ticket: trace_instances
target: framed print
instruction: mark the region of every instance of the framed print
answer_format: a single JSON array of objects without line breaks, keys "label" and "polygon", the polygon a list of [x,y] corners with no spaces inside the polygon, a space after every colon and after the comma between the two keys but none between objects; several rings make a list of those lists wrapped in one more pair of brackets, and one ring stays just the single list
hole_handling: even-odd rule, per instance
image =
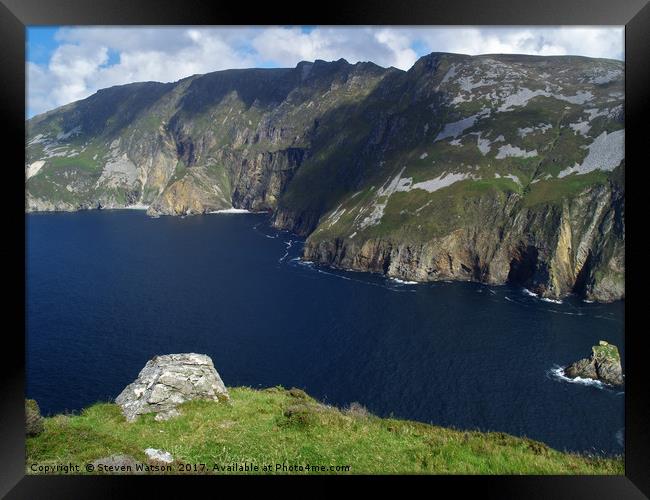
[{"label": "framed print", "polygon": [[144,481],[228,481],[263,476],[265,481],[368,476],[374,481],[409,480],[445,482],[457,490],[502,498],[644,498],[650,494],[643,336],[629,328],[636,276],[630,274],[630,219],[634,239],[638,210],[629,211],[629,190],[640,191],[642,127],[647,112],[650,7],[645,2],[553,1],[547,4],[410,2],[409,7],[356,2],[314,14],[200,2],[140,2],[132,6],[106,0],[93,3],[3,1],[2,12],[5,142],[15,258],[25,265],[10,265],[22,294],[9,311],[25,334],[10,336],[2,402],[2,493],[12,498],[96,496],[96,481],[117,492],[138,475]]}]

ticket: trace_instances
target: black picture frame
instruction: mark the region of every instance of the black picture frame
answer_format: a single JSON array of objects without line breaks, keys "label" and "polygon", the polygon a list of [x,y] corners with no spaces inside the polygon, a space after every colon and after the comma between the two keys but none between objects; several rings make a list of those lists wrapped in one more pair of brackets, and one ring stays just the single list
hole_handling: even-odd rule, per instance
[{"label": "black picture frame", "polygon": [[[151,488],[173,478],[93,477],[69,476],[25,476],[24,391],[25,359],[25,267],[14,263],[24,262],[25,222],[25,193],[19,187],[24,180],[24,172],[18,165],[24,164],[25,116],[25,26],[34,25],[382,25],[625,25],[625,91],[626,165],[631,166],[634,177],[645,165],[643,126],[650,104],[650,6],[647,0],[550,0],[523,3],[515,0],[478,0],[386,2],[380,4],[371,0],[331,1],[324,5],[313,4],[312,12],[297,6],[281,6],[274,2],[251,4],[193,0],[55,0],[0,0],[0,67],[3,75],[0,93],[0,108],[7,127],[3,137],[5,165],[10,182],[4,188],[5,211],[13,233],[5,241],[11,243],[4,267],[11,271],[11,279],[5,289],[9,291],[8,317],[12,322],[5,321],[2,391],[0,401],[0,494],[12,498],[68,498],[114,496],[130,491],[136,485]],[[626,368],[625,421],[625,476],[411,476],[412,480],[436,482],[425,486],[431,493],[441,486],[452,487],[455,496],[468,493],[490,498],[650,498],[650,439],[648,386],[643,382],[646,351],[643,347],[642,330],[628,331],[631,320],[630,311],[639,298],[634,293],[627,296],[625,306],[625,364]],[[635,179],[634,184],[626,180],[627,197],[626,286],[634,288],[639,278],[628,272],[632,267],[630,237],[636,241],[636,222],[630,223],[630,214],[635,215],[635,193],[640,183]],[[242,478],[220,477],[193,477],[205,486],[215,487],[214,481],[231,483]],[[263,482],[295,480],[310,481],[314,477],[286,478],[261,478]],[[351,478],[333,478],[338,487],[348,485]],[[393,478],[374,476],[380,485]]]}]

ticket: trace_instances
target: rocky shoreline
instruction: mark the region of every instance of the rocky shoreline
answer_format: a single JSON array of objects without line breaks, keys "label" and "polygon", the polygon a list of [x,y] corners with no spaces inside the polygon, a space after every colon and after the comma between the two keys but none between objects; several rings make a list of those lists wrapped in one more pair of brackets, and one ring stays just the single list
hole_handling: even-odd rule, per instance
[{"label": "rocky shoreline", "polygon": [[589,189],[582,195],[559,206],[548,206],[521,210],[516,206],[519,200],[516,195],[502,205],[479,205],[472,224],[428,241],[419,241],[412,238],[401,240],[390,237],[366,239],[353,235],[330,238],[316,231],[307,238],[303,259],[341,269],[373,272],[408,281],[422,282],[452,280],[477,282],[490,285],[512,284],[524,287],[545,298],[561,299],[573,294],[590,301],[608,303],[625,298],[623,241],[618,234],[623,200],[613,187]]},{"label": "rocky shoreline", "polygon": [[[405,281],[421,283],[440,281],[465,281],[493,285],[509,284],[526,288],[543,299],[559,300],[574,295],[588,302],[610,303],[625,298],[623,264],[613,255],[607,265],[620,275],[621,279],[594,281],[593,274],[597,271],[591,250],[579,248],[575,257],[561,252],[561,245],[568,243],[560,239],[555,250],[542,243],[525,246],[521,240],[525,237],[511,228],[509,241],[502,237],[498,242],[490,242],[490,234],[481,234],[481,230],[456,232],[448,237],[429,242],[395,242],[383,238],[366,240],[343,238],[322,240],[307,236],[301,260],[336,269],[350,271],[376,273]],[[67,212],[90,210],[146,210],[149,217],[160,217],[152,207],[130,206],[94,206],[52,210],[30,210],[30,213]],[[273,227],[290,231],[299,236],[304,235],[303,221],[282,219],[278,213],[270,213]],[[207,215],[222,212],[243,213],[248,211],[236,208],[187,214],[192,215]],[[612,224],[612,210],[603,215],[601,224]],[[582,247],[594,235],[579,235]],[[607,202],[600,198],[601,205]]]}]

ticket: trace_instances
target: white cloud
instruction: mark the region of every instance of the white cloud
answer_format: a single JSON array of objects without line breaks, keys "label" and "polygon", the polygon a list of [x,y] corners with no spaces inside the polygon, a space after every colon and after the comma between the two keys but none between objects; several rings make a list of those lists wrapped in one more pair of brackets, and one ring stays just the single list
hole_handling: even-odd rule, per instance
[{"label": "white cloud", "polygon": [[175,81],[190,75],[231,68],[266,66],[292,67],[302,60],[334,60],[345,58],[348,62],[371,61],[385,67],[392,66],[406,70],[422,55],[434,51],[472,54],[497,53],[523,53],[545,55],[577,54],[594,57],[623,58],[623,28],[573,27],[516,27],[510,28],[454,27],[321,27],[306,31],[296,27],[234,28],[196,27],[74,27],[59,29],[55,38],[59,44],[52,54],[47,65],[38,65],[27,61],[28,87],[28,109],[31,115],[86,97],[101,88],[138,81]]},{"label": "white cloud", "polygon": [[47,70],[38,65],[28,61],[26,65],[27,82],[28,90],[28,104],[26,108],[33,110],[45,111],[53,107],[50,97],[50,92],[51,88],[48,79]]},{"label": "white cloud", "polygon": [[539,27],[527,26],[525,27],[493,28],[472,27],[442,28],[436,30],[422,29],[418,37],[433,51],[455,52],[473,55],[496,53],[522,53],[534,55],[579,55],[595,57],[623,59],[624,35],[623,27]]},{"label": "white cloud", "polygon": [[262,59],[286,66],[293,66],[302,60],[312,61],[316,59],[331,60],[345,59],[352,64],[361,61],[372,61],[382,66],[394,66],[406,70],[416,61],[417,55],[409,46],[411,40],[404,34],[399,34],[397,30],[360,27],[358,28],[317,28],[307,33],[297,28],[269,28],[263,30],[253,38],[251,44]]},{"label": "white cloud", "polygon": [[415,51],[411,47],[412,42],[407,33],[401,30],[389,29],[383,29],[375,33],[375,37],[377,41],[390,50],[394,58],[393,66],[401,69],[408,70],[414,64],[418,57]]},{"label": "white cloud", "polygon": [[88,87],[101,69],[108,61],[108,49],[104,47],[96,47],[84,45],[77,45],[65,44],[58,47],[51,58],[47,70],[51,84],[50,92],[55,102],[63,104],[86,97]]}]

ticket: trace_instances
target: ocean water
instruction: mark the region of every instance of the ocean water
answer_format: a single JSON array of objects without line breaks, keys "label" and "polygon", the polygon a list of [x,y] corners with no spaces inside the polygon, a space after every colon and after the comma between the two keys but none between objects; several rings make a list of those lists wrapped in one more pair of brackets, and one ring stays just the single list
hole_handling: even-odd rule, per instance
[{"label": "ocean water", "polygon": [[562,378],[557,368],[588,355],[591,347],[602,338],[617,345],[624,355],[624,303],[592,304],[569,298],[560,304],[541,300],[521,288],[463,283],[410,284],[367,273],[330,270],[299,261],[303,241],[292,234],[271,229],[267,215],[227,213],[181,218],[172,217],[150,218],[142,211],[125,210],[26,215],[27,396],[37,400],[44,413],[75,412],[92,403],[113,400],[153,355],[193,351],[210,355],[226,386],[299,387],[328,404],[344,406],[356,400],[377,415],[398,417],[462,429],[505,432],[538,440],[558,449],[611,455],[623,453],[624,391],[588,381],[572,382]]}]

